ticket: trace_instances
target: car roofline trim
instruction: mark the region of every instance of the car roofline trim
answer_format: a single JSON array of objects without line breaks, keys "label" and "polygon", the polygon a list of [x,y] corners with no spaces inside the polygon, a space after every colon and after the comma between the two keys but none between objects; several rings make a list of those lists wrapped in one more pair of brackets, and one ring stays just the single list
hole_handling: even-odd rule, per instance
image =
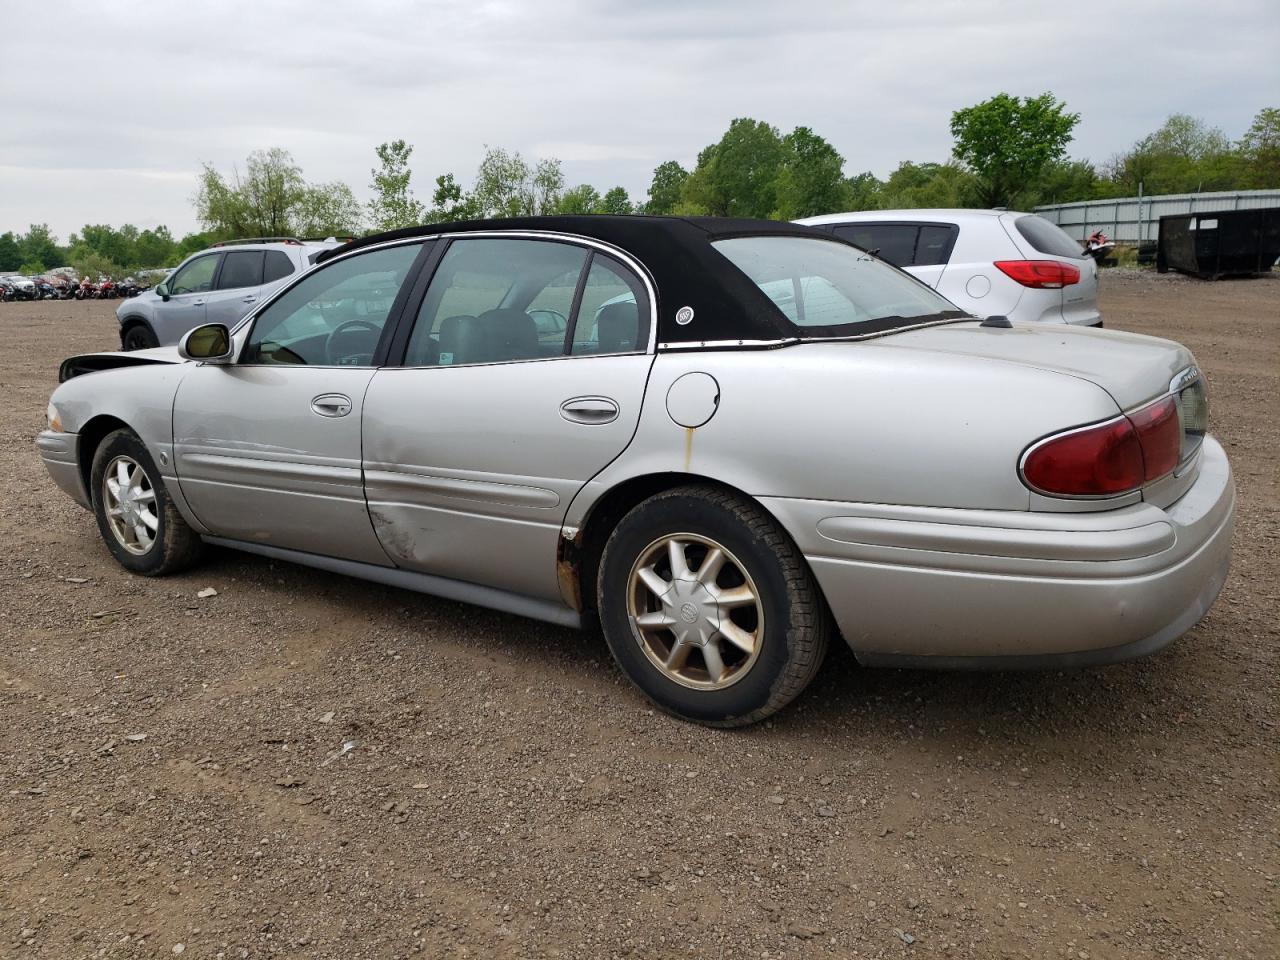
[{"label": "car roofline trim", "polygon": [[899,333],[936,326],[967,322],[975,322],[977,318],[970,316],[963,316],[925,322],[857,335],[802,337],[792,337],[767,340],[736,340],[663,342],[658,344],[658,350],[665,351],[711,349],[723,349],[733,347],[756,348],[774,348],[799,344],[871,340]]}]

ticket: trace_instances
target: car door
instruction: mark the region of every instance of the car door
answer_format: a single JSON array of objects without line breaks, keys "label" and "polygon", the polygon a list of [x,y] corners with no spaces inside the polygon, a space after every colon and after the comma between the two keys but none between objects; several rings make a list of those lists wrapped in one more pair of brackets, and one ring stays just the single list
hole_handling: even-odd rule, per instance
[{"label": "car door", "polygon": [[231,327],[250,311],[257,300],[263,280],[264,251],[232,249],[225,253],[212,290],[206,298],[205,323],[221,323]]},{"label": "car door", "polygon": [[235,363],[199,365],[185,376],[174,399],[173,422],[176,470],[183,494],[198,519],[218,537],[385,565],[389,562],[370,524],[361,482],[361,411],[365,393],[390,336],[388,323],[425,244],[419,241],[370,249],[336,259],[303,278],[264,309],[250,324]]},{"label": "car door", "polygon": [[364,406],[364,471],[370,517],[386,552],[402,567],[549,600],[562,599],[556,573],[557,541],[568,504],[583,485],[623,451],[634,435],[651,363],[652,299],[639,273],[603,249],[546,239],[476,237],[451,240],[421,298],[407,334],[402,365],[382,368],[373,377]]},{"label": "car door", "polygon": [[181,266],[165,284],[168,300],[161,300],[155,307],[157,315],[157,332],[166,331],[165,342],[173,342],[185,332],[205,322],[207,302],[215,280],[222,257],[221,251],[196,257]]}]

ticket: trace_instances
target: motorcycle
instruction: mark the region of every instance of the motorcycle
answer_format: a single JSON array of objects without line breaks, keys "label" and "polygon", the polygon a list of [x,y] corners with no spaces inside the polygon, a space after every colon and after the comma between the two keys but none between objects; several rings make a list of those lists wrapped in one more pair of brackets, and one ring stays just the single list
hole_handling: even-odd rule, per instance
[{"label": "motorcycle", "polygon": [[1093,258],[1098,265],[1102,264],[1104,260],[1111,256],[1115,248],[1115,243],[1108,238],[1103,231],[1099,230],[1089,236],[1086,242],[1084,250],[1085,254]]},{"label": "motorcycle", "polygon": [[93,299],[98,296],[98,285],[94,283],[86,276],[75,289],[74,294],[74,299],[78,300]]},{"label": "motorcycle", "polygon": [[101,277],[98,284],[97,297],[100,299],[105,299],[114,298],[118,296],[115,282],[110,277]]},{"label": "motorcycle", "polygon": [[134,277],[130,276],[117,283],[116,288],[118,295],[123,298],[131,298],[137,296],[141,289],[140,285]]}]

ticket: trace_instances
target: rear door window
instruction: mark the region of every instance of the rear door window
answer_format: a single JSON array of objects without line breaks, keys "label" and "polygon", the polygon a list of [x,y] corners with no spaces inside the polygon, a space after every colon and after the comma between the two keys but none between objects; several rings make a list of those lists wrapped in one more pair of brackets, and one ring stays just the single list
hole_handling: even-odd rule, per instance
[{"label": "rear door window", "polygon": [[610,257],[595,252],[583,287],[570,350],[573,355],[594,355],[647,350],[649,327],[649,312],[647,296],[640,282],[632,272]]},{"label": "rear door window", "polygon": [[924,266],[945,265],[948,261],[957,231],[955,226],[944,224],[920,225],[913,266]]},{"label": "rear door window", "polygon": [[835,235],[854,244],[896,266],[903,267],[913,265],[918,229],[917,225],[865,223],[837,225],[834,229]]},{"label": "rear door window", "polygon": [[497,238],[473,238],[452,240],[429,285],[408,343],[405,364],[409,366],[451,366],[539,359],[564,355],[570,313],[588,253],[583,247],[552,241]]},{"label": "rear door window", "polygon": [[293,262],[288,255],[278,250],[266,251],[263,278],[263,283],[270,283],[290,275],[294,272]]},{"label": "rear door window", "polygon": [[1048,256],[1076,259],[1085,259],[1083,247],[1057,226],[1037,215],[1026,215],[1015,220],[1015,227],[1020,235],[1037,251]]},{"label": "rear door window", "polygon": [[255,251],[232,251],[225,254],[222,268],[217,281],[217,289],[224,290],[258,286],[262,285],[263,265],[263,250]]}]

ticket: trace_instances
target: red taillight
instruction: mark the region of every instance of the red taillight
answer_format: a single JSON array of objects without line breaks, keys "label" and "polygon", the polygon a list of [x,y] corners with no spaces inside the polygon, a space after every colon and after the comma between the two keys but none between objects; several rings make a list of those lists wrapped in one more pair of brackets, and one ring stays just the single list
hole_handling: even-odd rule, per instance
[{"label": "red taillight", "polygon": [[1042,493],[1072,496],[1110,496],[1132,491],[1173,471],[1179,462],[1183,436],[1175,399],[1171,395],[1127,415],[1097,426],[1072,431],[1041,441],[1026,454],[1021,468],[1025,482]]},{"label": "red taillight", "polygon": [[1080,270],[1076,267],[1053,260],[1013,260],[995,262],[994,266],[1021,285],[1032,288],[1057,289],[1078,283],[1080,279]]},{"label": "red taillight", "polygon": [[1129,419],[1134,425],[1141,444],[1145,465],[1145,480],[1149,482],[1164,476],[1175,469],[1179,461],[1182,442],[1182,430],[1174,397],[1169,396],[1129,415]]},{"label": "red taillight", "polygon": [[1145,474],[1142,447],[1133,425],[1127,418],[1122,417],[1102,425],[1075,431],[1044,441],[1034,447],[1025,458],[1022,468],[1023,477],[1030,486],[1044,493],[1075,496],[1103,496],[1119,494],[1140,487],[1144,481]]}]

